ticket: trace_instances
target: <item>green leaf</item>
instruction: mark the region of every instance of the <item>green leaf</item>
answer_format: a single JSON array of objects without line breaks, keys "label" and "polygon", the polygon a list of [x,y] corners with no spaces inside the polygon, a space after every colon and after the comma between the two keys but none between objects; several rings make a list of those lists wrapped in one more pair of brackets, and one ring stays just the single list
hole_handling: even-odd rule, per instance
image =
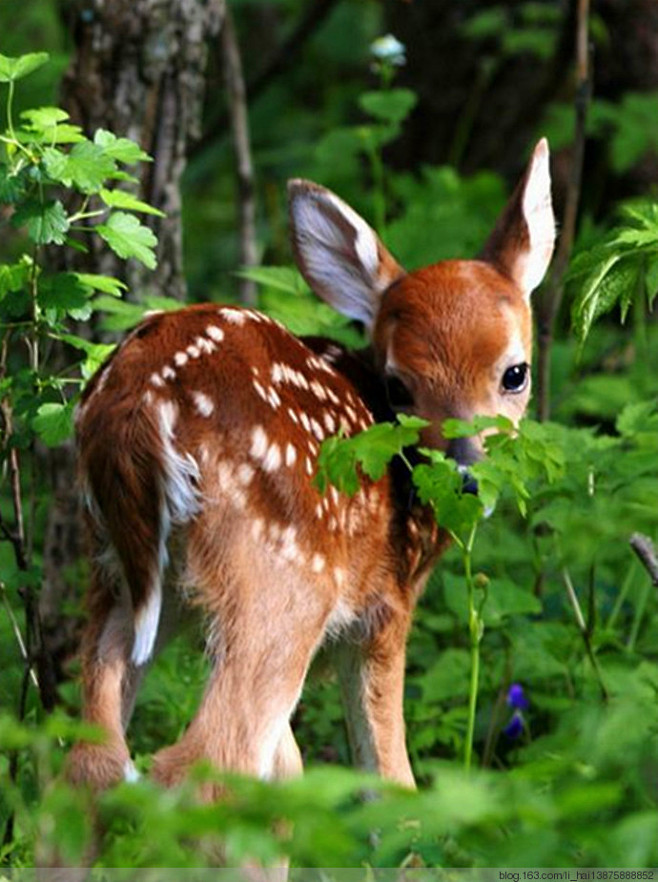
[{"label": "green leaf", "polygon": [[358,465],[368,477],[376,481],[384,475],[391,459],[402,452],[404,448],[418,442],[420,429],[428,425],[426,421],[413,416],[399,415],[398,424],[386,423],[379,423],[350,438],[332,437],[323,442],[318,459],[318,473],[315,482],[323,493],[328,483],[332,483],[348,495],[354,495],[359,487]]},{"label": "green leaf", "polygon": [[20,114],[23,121],[21,130],[17,133],[20,140],[39,141],[54,143],[74,143],[86,140],[79,126],[66,123],[69,118],[68,113],[57,107],[46,106],[38,108],[25,110]]},{"label": "green leaf", "polygon": [[394,125],[399,125],[408,115],[417,103],[417,96],[413,91],[406,89],[392,89],[388,90],[364,92],[359,99],[359,104],[364,111],[376,119]]},{"label": "green leaf", "polygon": [[123,282],[110,276],[86,273],[75,273],[73,274],[80,283],[95,291],[109,294],[115,297],[121,297],[123,291],[127,290],[127,285]]},{"label": "green leaf", "polygon": [[140,200],[130,193],[119,189],[108,190],[104,188],[100,190],[100,197],[107,206],[115,208],[121,208],[145,213],[161,217],[165,217],[165,213],[147,203]]},{"label": "green leaf", "polygon": [[501,415],[492,417],[488,416],[477,416],[471,421],[466,421],[454,419],[445,420],[442,427],[442,431],[445,438],[449,439],[473,436],[485,430],[492,429],[496,429],[500,431],[509,433],[514,430],[514,425],[511,420]]},{"label": "green leaf", "polygon": [[94,309],[107,314],[103,319],[102,324],[103,329],[109,331],[124,331],[135,326],[142,318],[146,309],[144,305],[132,303],[106,295],[102,295],[94,299],[93,304]]},{"label": "green leaf", "polygon": [[28,75],[42,66],[48,61],[49,57],[48,53],[44,52],[26,54],[18,57],[9,57],[0,54],[0,82],[9,82],[18,80]]},{"label": "green leaf", "polygon": [[48,174],[54,181],[62,183],[68,187],[73,186],[82,192],[88,194],[98,192],[106,181],[116,169],[115,160],[105,154],[103,149],[90,141],[85,140],[74,145],[70,153],[66,154],[54,148],[45,148],[43,159],[44,165]]},{"label": "green leaf", "polygon": [[443,453],[435,450],[421,450],[423,454],[429,458],[430,462],[421,464],[415,467],[412,474],[413,481],[418,490],[420,500],[424,503],[432,506],[438,524],[449,530],[458,537],[465,539],[472,528],[483,516],[484,508],[482,500],[474,494],[462,493],[463,477],[458,471],[456,462],[447,459]]},{"label": "green leaf", "polygon": [[85,306],[88,299],[92,292],[91,288],[81,283],[76,274],[63,272],[50,276],[45,276],[40,279],[38,300],[43,309],[53,308],[65,312],[79,309]]},{"label": "green leaf", "polygon": [[40,132],[51,129],[60,123],[69,119],[69,114],[59,107],[47,106],[38,108],[34,108],[23,111],[20,115],[22,119],[26,120],[31,128]]},{"label": "green leaf", "polygon": [[127,138],[118,138],[112,133],[103,129],[98,129],[94,136],[94,144],[100,147],[105,155],[117,161],[128,164],[133,164],[139,161],[152,161],[151,157],[144,151],[133,141]]},{"label": "green leaf", "polygon": [[37,414],[32,421],[32,428],[46,445],[50,447],[56,446],[71,436],[73,432],[73,401],[65,404],[51,403],[42,404],[38,409]]},{"label": "green leaf", "polygon": [[25,225],[29,237],[37,244],[41,245],[51,243],[62,245],[65,239],[65,234],[69,227],[69,221],[63,206],[59,200],[52,200],[42,203],[35,199],[31,199],[21,204],[12,217],[11,222],[13,226],[19,228]]},{"label": "green leaf", "polygon": [[90,378],[115,349],[115,344],[101,344],[95,343],[75,335],[63,334],[60,339],[77,349],[83,351],[87,356],[80,366],[82,376],[86,379]]},{"label": "green leaf", "polygon": [[4,264],[0,265],[0,299],[9,293],[15,293],[23,289],[27,281],[30,267],[24,260],[14,264]]},{"label": "green leaf", "polygon": [[24,194],[27,185],[26,174],[27,170],[24,168],[16,174],[11,167],[5,163],[0,163],[0,203],[10,204],[14,204],[20,201]]},{"label": "green leaf", "polygon": [[132,258],[137,259],[150,269],[154,269],[156,265],[156,258],[153,250],[157,243],[157,238],[149,228],[141,224],[135,216],[120,212],[116,212],[110,216],[106,224],[100,225],[95,228],[98,233],[118,256],[125,259]]},{"label": "green leaf", "polygon": [[269,266],[242,268],[235,273],[238,277],[250,280],[260,285],[291,294],[298,295],[309,291],[308,286],[297,269],[293,267]]}]

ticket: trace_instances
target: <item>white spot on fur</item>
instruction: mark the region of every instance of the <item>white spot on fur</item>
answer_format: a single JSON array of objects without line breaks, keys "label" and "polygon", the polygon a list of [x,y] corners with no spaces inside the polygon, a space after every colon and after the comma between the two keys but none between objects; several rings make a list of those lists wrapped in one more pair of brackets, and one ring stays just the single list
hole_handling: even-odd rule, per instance
[{"label": "white spot on fur", "polygon": [[298,414],[302,425],[307,432],[311,432],[311,425],[310,420],[308,416],[305,412],[302,411]]},{"label": "white spot on fur", "polygon": [[271,374],[272,382],[276,384],[280,383],[284,376],[283,366],[278,363],[273,363],[271,370]]},{"label": "white spot on fur", "polygon": [[318,398],[323,401],[327,399],[327,394],[324,386],[318,382],[314,380],[310,385],[311,389]]},{"label": "white spot on fur", "polygon": [[236,474],[238,482],[245,487],[250,484],[254,474],[254,470],[252,466],[247,463],[242,463],[238,468]]},{"label": "white spot on fur", "polygon": [[268,402],[268,398],[267,393],[265,389],[259,381],[254,379],[252,383],[255,390],[259,396],[263,401]]},{"label": "white spot on fur", "polygon": [[201,353],[198,347],[194,344],[190,344],[186,349],[187,354],[191,359],[195,359],[199,357]]},{"label": "white spot on fur", "polygon": [[218,343],[223,341],[225,335],[223,330],[215,325],[209,325],[206,329],[206,335],[214,341]]},{"label": "white spot on fur", "polygon": [[285,457],[285,463],[287,467],[292,467],[296,460],[297,454],[296,449],[293,444],[289,442],[286,446]]},{"label": "white spot on fur", "polygon": [[322,428],[315,418],[311,418],[310,422],[312,431],[318,439],[319,441],[323,440],[325,436]]},{"label": "white spot on fur", "polygon": [[326,563],[325,559],[322,555],[315,553],[311,560],[311,570],[315,573],[319,573],[323,571]]},{"label": "white spot on fur", "polygon": [[262,461],[262,466],[265,471],[270,472],[276,471],[281,466],[281,453],[279,445],[277,443],[273,442],[269,447],[265,456]]},{"label": "white spot on fur", "polygon": [[267,393],[267,400],[270,405],[273,409],[277,409],[281,404],[281,399],[276,391],[273,387],[270,387]]},{"label": "white spot on fur", "polygon": [[176,373],[173,368],[169,366],[165,366],[162,370],[162,377],[166,380],[172,380],[176,378]]},{"label": "white spot on fur", "polygon": [[195,341],[195,345],[199,350],[199,351],[204,353],[209,354],[216,351],[216,347],[214,343],[206,337],[202,336],[198,336]]},{"label": "white spot on fur", "polygon": [[245,325],[246,318],[244,313],[237,309],[223,308],[219,310],[219,315],[228,322],[240,326]]},{"label": "white spot on fur", "polygon": [[160,388],[164,386],[165,382],[162,376],[155,371],[150,378],[150,383],[154,386]]},{"label": "white spot on fur", "polygon": [[176,366],[181,367],[185,365],[188,360],[188,356],[186,352],[181,351],[174,354],[174,362]]},{"label": "white spot on fur", "polygon": [[330,435],[334,434],[336,430],[336,423],[333,417],[329,412],[324,412],[323,419],[327,430]]},{"label": "white spot on fur", "polygon": [[214,404],[210,397],[202,392],[194,391],[192,395],[197,413],[203,417],[209,417],[214,411]]},{"label": "white spot on fur", "polygon": [[299,424],[299,419],[296,413],[292,408],[288,408],[288,413],[292,421],[297,425]]},{"label": "white spot on fur", "polygon": [[253,458],[260,460],[265,456],[267,451],[269,442],[265,431],[262,426],[258,425],[252,431],[252,442],[250,450],[250,453]]},{"label": "white spot on fur", "polygon": [[306,456],[305,463],[305,468],[306,472],[310,477],[313,473],[313,464],[310,458]]}]

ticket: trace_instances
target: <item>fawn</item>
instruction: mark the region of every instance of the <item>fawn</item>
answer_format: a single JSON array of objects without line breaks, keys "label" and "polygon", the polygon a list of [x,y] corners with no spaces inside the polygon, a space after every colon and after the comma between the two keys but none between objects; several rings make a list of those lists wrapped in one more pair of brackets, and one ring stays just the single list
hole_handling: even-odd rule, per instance
[{"label": "fawn", "polygon": [[84,717],[107,730],[105,744],[77,743],[69,757],[68,778],[98,790],[134,773],[125,736],[140,675],[184,607],[199,607],[208,623],[208,651],[214,667],[198,712],[179,742],[154,755],[153,776],[167,786],[181,781],[192,763],[204,757],[219,767],[269,778],[299,774],[302,760],[289,723],[314,653],[327,637],[335,642],[351,747],[357,764],[410,787],[414,782],[406,750],[403,711],[405,645],[413,609],[433,564],[449,541],[428,510],[414,500],[394,466],[380,482],[365,481],[352,499],[332,488],[322,497],[313,482],[320,442],[341,430],[349,436],[401,409],[426,418],[422,444],[446,450],[465,467],[482,455],[481,438],[448,445],[440,433],[444,418],[502,413],[516,422],[524,413],[530,394],[531,327],[530,294],[543,278],[553,252],[555,228],[551,203],[548,144],[539,141],[527,169],[477,260],[449,260],[406,274],[368,225],[347,205],[327,189],[299,179],[289,182],[291,233],[297,266],[316,293],[340,312],[365,324],[372,346],[358,353],[321,338],[297,339],[277,322],[253,310],[207,303],[146,317],[101,367],[85,391],[76,417],[80,470],[92,556],[88,623],[83,646]]}]

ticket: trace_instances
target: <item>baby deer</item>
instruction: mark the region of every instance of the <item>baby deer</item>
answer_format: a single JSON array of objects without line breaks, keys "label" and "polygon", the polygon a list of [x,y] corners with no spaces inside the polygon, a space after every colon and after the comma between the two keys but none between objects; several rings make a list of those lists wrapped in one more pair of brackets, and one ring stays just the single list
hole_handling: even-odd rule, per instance
[{"label": "baby deer", "polygon": [[298,268],[316,293],[342,313],[365,324],[372,346],[358,353],[321,338],[296,338],[277,322],[253,310],[207,303],[148,317],[124,340],[87,386],[77,416],[80,471],[92,553],[89,617],[83,648],[84,717],[107,731],[105,744],[77,743],[69,758],[69,779],[99,789],[134,774],[125,735],[141,673],[184,607],[200,607],[207,624],[212,673],[198,712],[180,740],[154,756],[153,776],[168,786],[182,780],[191,764],[203,758],[222,768],[269,778],[298,774],[302,761],[289,723],[314,653],[327,637],[336,643],[350,742],[357,764],[413,787],[402,716],[405,645],[413,609],[431,568],[448,541],[428,510],[412,499],[393,466],[381,481],[366,480],[352,499],[332,488],[322,497],[313,481],[321,440],[342,430],[347,437],[402,408],[430,421],[421,443],[445,450],[466,466],[482,454],[476,439],[449,447],[441,434],[445,418],[501,413],[515,421],[523,415],[530,393],[531,328],[530,295],[545,274],[554,246],[548,147],[544,139],[536,147],[526,171],[477,260],[449,260],[406,274],[363,219],[329,190],[299,179],[289,183],[292,242]]}]

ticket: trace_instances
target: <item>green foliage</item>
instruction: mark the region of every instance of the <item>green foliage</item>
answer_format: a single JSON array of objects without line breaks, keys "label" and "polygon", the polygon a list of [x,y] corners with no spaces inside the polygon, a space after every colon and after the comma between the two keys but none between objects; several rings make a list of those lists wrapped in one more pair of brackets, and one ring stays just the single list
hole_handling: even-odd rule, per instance
[{"label": "green foliage", "polygon": [[658,203],[643,200],[626,203],[620,207],[621,224],[600,240],[590,249],[580,251],[574,259],[569,271],[568,278],[573,294],[572,318],[574,330],[581,343],[585,340],[595,320],[619,304],[623,321],[631,304],[640,298],[646,298],[650,307],[658,291]]},{"label": "green foliage", "polygon": [[[46,271],[43,246],[74,246],[86,252],[88,235],[99,235],[119,257],[137,259],[152,269],[155,265],[155,236],[132,212],[161,214],[128,191],[109,186],[117,179],[129,184],[131,177],[121,167],[149,159],[136,144],[100,129],[92,141],[86,138],[79,127],[68,123],[68,115],[56,106],[25,110],[17,127],[13,119],[13,82],[29,74],[48,60],[44,52],[11,59],[0,55],[0,81],[9,83],[6,130],[0,137],[0,202],[7,206],[11,227],[21,235],[25,252],[12,262],[0,264],[0,331],[5,342],[4,359],[19,351],[22,342],[30,357],[21,371],[16,366],[7,382],[5,423],[10,412],[14,440],[9,442],[29,447],[31,431],[49,446],[57,445],[71,434],[74,400],[68,390],[89,376],[110,348],[96,346],[67,330],[69,320],[87,321],[99,303],[92,298],[99,293],[113,298],[120,297],[126,286],[118,279],[87,273]],[[69,374],[53,374],[43,356],[47,341],[60,338],[87,355],[79,380]],[[3,456],[7,457],[10,446],[5,446]]]},{"label": "green foliage", "polygon": [[[410,638],[405,708],[408,743],[421,790],[411,794],[326,763],[348,760],[338,689],[320,662],[293,722],[310,769],[304,779],[281,784],[248,780],[199,769],[189,786],[165,793],[145,778],[102,795],[99,808],[106,834],[100,867],[213,867],[222,848],[233,866],[246,858],[271,862],[284,851],[296,866],[573,866],[656,866],[658,811],[654,782],[658,741],[658,597],[626,542],[633,530],[656,537],[658,420],[658,335],[645,313],[658,288],[655,204],[626,203],[618,226],[609,233],[585,220],[567,291],[578,337],[589,342],[580,360],[570,339],[556,342],[555,398],[563,425],[523,421],[516,432],[500,418],[445,426],[452,438],[487,431],[487,458],[472,468],[481,493],[465,495],[454,463],[432,450],[412,473],[419,494],[456,539],[421,599]],[[4,466],[13,448],[27,462],[36,436],[50,445],[68,436],[76,391],[113,349],[76,335],[71,324],[100,313],[106,330],[127,330],[147,308],[177,309],[178,302],[153,295],[140,304],[124,302],[122,282],[93,274],[51,271],[43,259],[45,248],[85,247],[96,233],[121,254],[153,264],[153,239],[137,215],[157,213],[131,192],[130,164],[148,159],[138,145],[101,130],[90,140],[47,98],[40,107],[9,115],[0,161],[0,200],[12,257],[0,262],[0,319],[8,350],[0,387],[13,421]],[[398,136],[415,99],[410,91],[390,87],[396,70],[376,62],[381,88],[364,92],[340,77],[325,76],[314,86],[311,112],[281,87],[250,109],[266,198],[259,233],[272,263],[284,254],[283,205],[271,180],[303,172],[335,188],[369,218],[408,267],[478,252],[504,201],[503,181],[491,171],[464,178],[449,166],[385,173],[382,152]],[[24,724],[0,715],[0,826],[15,811],[15,840],[1,852],[3,864],[32,866],[37,840],[79,860],[89,839],[92,813],[86,795],[61,784],[63,752],[76,737],[101,738],[62,717],[44,718],[30,687]],[[199,701],[209,671],[198,641],[185,634],[166,650],[146,679],[130,736],[139,770],[147,773],[152,751],[180,736]],[[192,288],[210,300],[228,287],[221,270],[237,262],[230,248],[234,218],[227,147],[219,146],[212,156],[212,189],[197,168],[190,168],[189,187],[204,191],[188,202],[188,254],[202,254],[203,272],[195,263]],[[512,9],[500,5],[467,22],[464,32],[483,43],[482,63],[488,77],[515,53],[544,59],[555,47],[556,4],[523,2]],[[404,419],[348,439],[331,439],[322,447],[320,481],[354,493],[362,476],[380,477],[388,460],[416,444],[423,421]],[[315,299],[293,268],[264,266],[247,272],[260,286],[260,306],[298,333],[320,333],[359,347],[366,340],[351,324]],[[608,141],[613,170],[624,171],[655,145],[655,95],[624,95],[617,105],[592,104],[589,135]],[[363,80],[374,5],[342,4],[309,52],[309,64],[357,64]],[[24,672],[12,620],[0,615],[0,704],[16,707]],[[21,610],[19,594],[42,584],[39,553],[21,570],[5,541],[0,546],[0,590],[10,609]],[[522,682],[529,701],[520,738],[508,736],[507,687]],[[11,86],[42,61],[39,54],[0,61],[0,80]],[[223,797],[215,806],[197,804],[195,783],[220,780]],[[618,304],[635,319],[632,334],[602,319]],[[573,113],[557,107],[555,137],[570,132]],[[48,361],[54,340],[66,343],[66,368]],[[36,520],[52,499],[49,493],[32,498]],[[79,699],[70,683],[62,689],[67,708],[76,709]],[[24,494],[31,494],[29,472],[23,472]],[[5,519],[11,502],[5,493],[0,504]],[[280,0],[281,15],[294,4]]]}]

